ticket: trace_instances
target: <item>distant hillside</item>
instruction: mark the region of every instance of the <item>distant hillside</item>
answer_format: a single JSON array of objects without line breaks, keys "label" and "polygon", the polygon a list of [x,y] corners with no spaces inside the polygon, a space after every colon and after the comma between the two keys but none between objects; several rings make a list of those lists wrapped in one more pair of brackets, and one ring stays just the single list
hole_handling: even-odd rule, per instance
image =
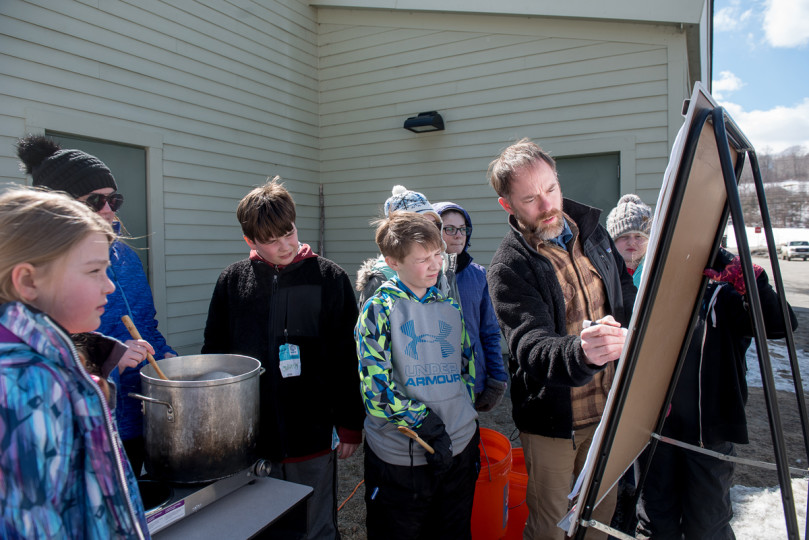
[{"label": "distant hillside", "polygon": [[[773,227],[782,228],[809,228],[809,154],[799,147],[795,147],[775,155],[765,154],[757,155],[767,203]],[[745,226],[756,226],[762,224],[751,168],[748,161],[743,171],[740,183],[740,195],[745,217]]]}]

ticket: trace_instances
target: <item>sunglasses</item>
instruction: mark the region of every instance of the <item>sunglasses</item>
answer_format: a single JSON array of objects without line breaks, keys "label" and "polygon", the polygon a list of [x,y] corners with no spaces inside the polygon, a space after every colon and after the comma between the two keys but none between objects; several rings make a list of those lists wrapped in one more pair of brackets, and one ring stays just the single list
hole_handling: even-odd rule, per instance
[{"label": "sunglasses", "polygon": [[471,235],[472,231],[472,226],[463,227],[445,226],[443,228],[443,232],[450,236],[454,236],[459,233],[464,236]]},{"label": "sunglasses", "polygon": [[107,203],[113,212],[117,211],[122,205],[124,201],[123,195],[119,193],[114,193],[107,195],[96,193],[92,193],[83,202],[96,212],[102,210]]}]

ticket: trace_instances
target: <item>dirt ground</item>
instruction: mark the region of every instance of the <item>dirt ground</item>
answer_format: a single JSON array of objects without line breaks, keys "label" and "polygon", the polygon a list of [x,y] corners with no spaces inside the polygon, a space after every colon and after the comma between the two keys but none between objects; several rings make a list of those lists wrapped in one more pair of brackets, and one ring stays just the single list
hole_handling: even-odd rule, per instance
[{"label": "dirt ground", "polygon": [[[338,473],[338,505],[343,505],[338,514],[340,532],[345,540],[360,540],[366,538],[365,521],[364,485],[359,485],[363,477],[363,455],[361,447],[351,459],[341,461]],[[750,388],[747,410],[750,444],[736,446],[739,457],[775,464],[774,452],[766,407],[762,388]],[[807,469],[807,455],[804,445],[800,419],[795,394],[780,391],[777,398],[789,464],[793,467]],[[516,448],[520,446],[517,432],[511,417],[511,402],[507,397],[496,410],[479,415],[481,426],[494,429],[508,436]],[[778,482],[776,472],[764,469],[737,464],[735,484],[753,487],[777,486]],[[796,311],[799,321],[799,327],[795,334],[796,349],[809,352],[809,310]],[[801,374],[805,379],[809,374]]]}]

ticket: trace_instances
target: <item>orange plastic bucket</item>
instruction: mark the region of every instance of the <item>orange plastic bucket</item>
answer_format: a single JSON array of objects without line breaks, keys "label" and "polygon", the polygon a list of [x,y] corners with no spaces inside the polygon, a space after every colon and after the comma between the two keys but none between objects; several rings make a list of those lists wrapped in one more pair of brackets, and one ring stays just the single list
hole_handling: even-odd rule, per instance
[{"label": "orange plastic bucket", "polygon": [[508,516],[508,481],[512,458],[512,450],[510,442],[507,437],[494,430],[486,428],[480,428],[480,448],[481,469],[477,480],[473,505],[472,524],[472,540],[494,540],[503,538],[506,532]]},{"label": "orange plastic bucket", "polygon": [[521,540],[523,537],[523,532],[528,516],[528,509],[526,500],[526,496],[528,477],[524,456],[523,448],[514,448],[512,451],[512,466],[509,475],[508,518],[508,522],[506,534],[504,538],[507,540]]}]

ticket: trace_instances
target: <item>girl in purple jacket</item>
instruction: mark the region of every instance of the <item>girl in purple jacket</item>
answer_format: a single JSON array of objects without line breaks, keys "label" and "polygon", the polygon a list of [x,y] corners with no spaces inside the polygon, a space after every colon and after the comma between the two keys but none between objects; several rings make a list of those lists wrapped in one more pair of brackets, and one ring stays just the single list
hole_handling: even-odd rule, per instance
[{"label": "girl in purple jacket", "polygon": [[89,332],[98,327],[113,285],[106,275],[109,247],[115,236],[108,224],[86,207],[60,194],[17,188],[0,196],[0,434],[0,538],[148,538],[143,507],[132,472],[124,455],[106,396],[86,369],[69,334]]}]

